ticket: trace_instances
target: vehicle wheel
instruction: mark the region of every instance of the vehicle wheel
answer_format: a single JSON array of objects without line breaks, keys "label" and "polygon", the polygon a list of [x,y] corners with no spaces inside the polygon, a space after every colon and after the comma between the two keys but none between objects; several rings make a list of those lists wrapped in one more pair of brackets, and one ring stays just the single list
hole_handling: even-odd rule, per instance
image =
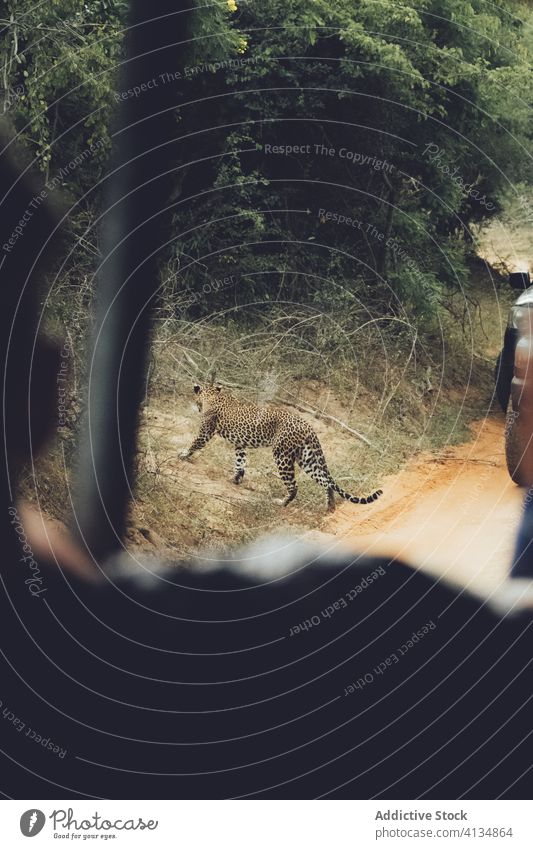
[{"label": "vehicle wheel", "polygon": [[524,430],[519,411],[514,411],[510,400],[507,410],[505,429],[505,448],[507,468],[511,478],[518,486],[527,486],[528,484],[524,476],[523,467],[523,459],[524,453],[528,444],[528,434]]},{"label": "vehicle wheel", "polygon": [[510,395],[512,376],[513,378],[513,365],[508,363],[508,357],[503,350],[498,356],[494,371],[495,383],[495,394],[502,410],[505,413],[508,407]]}]

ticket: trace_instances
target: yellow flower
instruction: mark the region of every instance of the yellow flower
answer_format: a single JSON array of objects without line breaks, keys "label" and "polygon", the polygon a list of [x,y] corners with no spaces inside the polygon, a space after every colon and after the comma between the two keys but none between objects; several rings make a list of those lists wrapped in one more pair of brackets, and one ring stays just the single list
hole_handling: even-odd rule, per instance
[{"label": "yellow flower", "polygon": [[245,52],[248,46],[248,43],[246,39],[242,37],[239,37],[237,45],[237,52],[241,54]]},{"label": "yellow flower", "polygon": [[230,12],[236,12],[238,7],[237,8],[237,3],[233,0],[227,0],[227,5]]}]

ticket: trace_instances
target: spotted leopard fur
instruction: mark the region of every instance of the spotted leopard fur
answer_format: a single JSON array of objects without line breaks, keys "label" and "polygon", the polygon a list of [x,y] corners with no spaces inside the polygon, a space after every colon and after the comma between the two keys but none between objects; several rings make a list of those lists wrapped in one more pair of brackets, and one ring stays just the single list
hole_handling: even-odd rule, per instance
[{"label": "spotted leopard fur", "polygon": [[284,507],[296,498],[297,490],[295,471],[296,463],[317,483],[326,489],[328,509],[333,511],[335,506],[334,493],[338,493],[343,499],[359,504],[366,504],[374,501],[383,493],[380,489],[365,497],[353,496],[343,490],[334,480],[329,472],[319,440],[311,426],[298,416],[278,408],[260,407],[255,404],[242,402],[225,392],[218,386],[202,386],[195,384],[196,403],[203,417],[198,435],[189,448],[180,455],[185,460],[195,452],[203,448],[216,433],[235,445],[235,456],[234,483],[239,484],[244,477],[246,464],[246,449],[272,445],[274,459],[281,479],[288,491],[283,503]]}]

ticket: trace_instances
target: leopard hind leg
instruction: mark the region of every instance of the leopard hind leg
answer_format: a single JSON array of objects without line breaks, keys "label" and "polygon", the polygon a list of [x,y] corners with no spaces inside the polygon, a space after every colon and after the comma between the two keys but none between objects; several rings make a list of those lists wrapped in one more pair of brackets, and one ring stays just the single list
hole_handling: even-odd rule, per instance
[{"label": "leopard hind leg", "polygon": [[233,480],[236,485],[240,484],[244,476],[246,467],[246,452],[244,448],[236,447],[235,452],[235,459],[234,476]]},{"label": "leopard hind leg", "polygon": [[279,475],[287,490],[287,497],[281,502],[282,506],[286,506],[295,499],[297,492],[297,487],[295,473],[295,458],[294,453],[280,445],[276,445],[273,450],[274,461],[275,460]]},{"label": "leopard hind leg", "polygon": [[335,499],[333,481],[327,466],[326,462],[318,437],[314,436],[314,438],[309,439],[303,446],[300,463],[302,470],[312,478],[317,484],[326,489],[327,493],[327,507],[330,512],[335,511]]}]

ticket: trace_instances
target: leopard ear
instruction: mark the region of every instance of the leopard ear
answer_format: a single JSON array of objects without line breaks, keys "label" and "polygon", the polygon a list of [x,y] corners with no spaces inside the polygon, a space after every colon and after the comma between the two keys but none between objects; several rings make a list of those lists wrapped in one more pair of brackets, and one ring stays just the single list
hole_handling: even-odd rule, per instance
[{"label": "leopard ear", "polygon": [[217,392],[221,392],[222,390],[222,386],[221,386],[217,384],[215,387],[215,388]]},{"label": "leopard ear", "polygon": [[201,387],[200,385],[196,383],[193,387],[195,394],[199,394],[201,391]]}]

